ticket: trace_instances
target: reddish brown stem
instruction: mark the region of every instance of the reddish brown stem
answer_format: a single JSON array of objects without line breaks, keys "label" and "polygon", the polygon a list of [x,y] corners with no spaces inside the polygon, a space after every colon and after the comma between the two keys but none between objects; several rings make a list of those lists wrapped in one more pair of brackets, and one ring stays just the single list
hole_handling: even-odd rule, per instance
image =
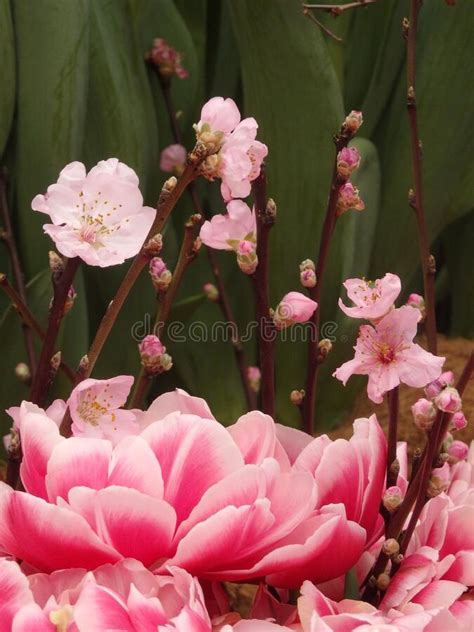
[{"label": "reddish brown stem", "polygon": [[436,269],[434,257],[430,253],[424,204],[422,168],[422,151],[418,125],[416,93],[416,41],[419,12],[422,4],[421,0],[411,0],[409,23],[407,27],[407,108],[409,120],[412,167],[414,182],[414,194],[410,199],[416,215],[418,243],[423,275],[426,310],[425,326],[429,352],[437,354],[437,340],[434,283]]},{"label": "reddish brown stem", "polygon": [[50,363],[54,352],[56,342],[64,312],[64,308],[68,293],[81,261],[77,256],[76,258],[68,259],[63,272],[57,281],[53,278],[54,295],[48,318],[48,324],[40,357],[37,372],[31,389],[30,400],[42,407],[47,395],[47,391],[51,376],[51,367]]},{"label": "reddish brown stem", "polygon": [[388,439],[387,462],[387,488],[395,485],[397,478],[397,471],[394,465],[396,459],[397,441],[398,418],[399,414],[399,388],[398,386],[388,392],[387,396],[389,412]]},{"label": "reddish brown stem", "polygon": [[[1,236],[8,250],[17,291],[23,304],[27,305],[27,298],[24,277],[16,243],[9,211],[7,197],[7,179],[6,168],[0,169],[0,206],[3,225],[3,230],[1,230]],[[24,321],[22,327],[28,359],[29,368],[33,379],[36,372],[36,355],[33,340],[33,333],[28,324]]]},{"label": "reddish brown stem", "polygon": [[270,206],[267,202],[265,172],[262,164],[261,173],[253,183],[254,198],[257,223],[257,249],[258,265],[252,276],[254,282],[257,310],[258,332],[258,344],[261,375],[261,398],[263,412],[275,418],[275,366],[274,351],[276,336],[276,330],[270,314],[269,283],[269,243],[270,231],[275,221],[275,208],[273,202]]}]

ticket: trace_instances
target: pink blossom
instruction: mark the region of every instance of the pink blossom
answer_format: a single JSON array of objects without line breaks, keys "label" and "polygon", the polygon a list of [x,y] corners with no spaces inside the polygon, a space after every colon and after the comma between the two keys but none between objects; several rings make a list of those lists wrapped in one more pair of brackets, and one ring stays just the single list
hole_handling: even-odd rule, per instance
[{"label": "pink blossom", "polygon": [[454,375],[452,371],[446,371],[441,374],[438,378],[427,385],[425,389],[425,393],[428,399],[434,399],[445,387],[454,385]]},{"label": "pink blossom", "polygon": [[345,384],[352,374],[369,375],[367,392],[370,399],[376,403],[380,403],[385,393],[402,383],[419,388],[439,377],[445,358],[432,355],[413,342],[417,331],[418,315],[412,308],[404,306],[393,310],[374,326],[368,325],[361,325],[355,351],[355,357],[338,368],[333,375]]},{"label": "pink blossom", "polygon": [[179,144],[173,144],[168,146],[161,152],[160,159],[160,169],[165,172],[172,173],[176,175],[180,175],[184,169],[186,162],[187,155],[186,148]]},{"label": "pink blossom", "polygon": [[136,434],[138,430],[135,413],[121,408],[126,403],[134,378],[130,376],[120,376],[107,380],[97,380],[89,378],[81,382],[73,390],[67,402],[73,423],[72,430],[75,437],[104,437],[115,443],[128,434]]},{"label": "pink blossom", "polygon": [[462,406],[462,401],[460,396],[458,392],[455,388],[447,386],[435,397],[434,401],[435,405],[441,410],[445,412],[451,413],[455,413],[460,411]]},{"label": "pink blossom", "polygon": [[420,311],[421,319],[422,321],[425,317],[426,313],[426,307],[424,298],[420,294],[413,293],[409,295],[407,300],[406,305],[417,309]]},{"label": "pink blossom", "polygon": [[424,398],[420,398],[411,408],[411,409],[415,424],[420,429],[426,431],[432,427],[436,414],[436,408],[432,402]]},{"label": "pink blossom", "polygon": [[453,415],[451,419],[451,426],[452,430],[460,430],[464,429],[467,425],[467,421],[462,411],[459,411],[454,414]]},{"label": "pink blossom", "polygon": [[316,302],[299,292],[290,292],[283,297],[275,310],[273,318],[274,323],[277,329],[283,329],[294,324],[308,321],[311,317],[318,306]]},{"label": "pink blossom", "polygon": [[354,170],[358,168],[360,163],[360,155],[358,151],[355,147],[345,147],[341,150],[340,150],[337,156],[337,170],[339,175],[344,178],[348,179]]},{"label": "pink blossom", "polygon": [[62,170],[56,184],[49,185],[46,195],[37,195],[32,202],[32,209],[49,214],[53,223],[44,225],[44,230],[53,240],[60,253],[68,257],[79,257],[88,264],[103,267],[120,264],[127,259],[136,255],[143,243],[154,221],[156,210],[150,207],[143,206],[143,199],[138,187],[138,179],[134,171],[114,158],[99,162],[87,175],[84,164],[77,162],[71,163]]},{"label": "pink blossom", "polygon": [[209,131],[216,132],[220,132],[224,134],[230,134],[236,128],[239,123],[241,118],[239,110],[237,106],[233,100],[229,98],[225,99],[222,97],[214,97],[205,103],[201,111],[201,116],[200,120],[195,127],[196,132],[198,136]]},{"label": "pink blossom", "polygon": [[398,276],[388,272],[382,279],[378,279],[373,282],[362,279],[347,279],[343,284],[347,291],[348,297],[354,303],[354,307],[347,307],[340,298],[338,303],[341,310],[348,316],[355,318],[362,318],[370,320],[376,320],[386,315],[392,308],[394,303],[401,291],[401,282]]},{"label": "pink blossom", "polygon": [[157,336],[153,335],[149,335],[144,337],[142,341],[139,345],[139,350],[142,364],[148,376],[157,375],[171,369],[172,365],[172,358],[166,353],[166,349]]},{"label": "pink blossom", "polygon": [[189,75],[188,71],[184,69],[181,63],[181,54],[176,51],[164,38],[156,38],[153,42],[153,47],[148,56],[148,60],[158,68],[160,75],[166,78],[171,77],[175,75],[181,79],[186,79]]},{"label": "pink blossom", "polygon": [[359,194],[359,190],[349,182],[346,182],[339,190],[339,194],[337,204],[337,215],[341,215],[351,209],[358,210],[364,210],[365,205]]}]

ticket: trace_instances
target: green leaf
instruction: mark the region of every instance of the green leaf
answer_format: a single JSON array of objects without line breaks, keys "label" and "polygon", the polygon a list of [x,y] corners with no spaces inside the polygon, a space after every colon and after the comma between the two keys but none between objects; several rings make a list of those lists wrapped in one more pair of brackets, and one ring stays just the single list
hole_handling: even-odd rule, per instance
[{"label": "green leaf", "polygon": [[11,11],[9,0],[0,0],[0,58],[2,61],[2,88],[0,91],[0,159],[3,155],[10,131],[14,112],[16,80],[15,75],[15,52]]},{"label": "green leaf", "polygon": [[18,95],[16,129],[15,166],[14,170],[17,212],[20,235],[21,252],[28,278],[42,269],[46,262],[46,254],[51,245],[50,239],[42,235],[42,226],[45,222],[45,215],[31,211],[31,200],[35,195],[44,191],[49,184],[56,181],[60,170],[69,162],[79,159],[83,139],[86,105],[88,66],[88,32],[89,2],[85,0],[43,0],[37,3],[26,0],[17,0],[12,5],[16,40]]}]

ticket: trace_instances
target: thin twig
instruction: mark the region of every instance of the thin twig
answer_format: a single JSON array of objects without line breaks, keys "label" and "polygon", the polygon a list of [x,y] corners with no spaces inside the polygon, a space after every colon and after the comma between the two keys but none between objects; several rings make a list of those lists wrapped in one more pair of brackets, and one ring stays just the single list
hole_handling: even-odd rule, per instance
[{"label": "thin twig", "polygon": [[275,365],[274,350],[276,335],[275,327],[270,314],[269,283],[269,243],[270,231],[275,221],[276,213],[276,208],[273,201],[267,201],[265,169],[262,164],[260,175],[253,181],[253,186],[257,227],[257,249],[258,265],[252,276],[255,290],[257,309],[258,335],[258,342],[261,376],[261,395],[263,412],[275,418]]},{"label": "thin twig", "polygon": [[303,10],[303,14],[311,20],[320,29],[327,35],[339,43],[343,42],[343,39],[336,35],[314,16],[309,9],[304,6]]},{"label": "thin twig", "polygon": [[54,295],[48,318],[48,324],[39,361],[37,372],[31,389],[30,398],[32,402],[42,406],[47,396],[47,387],[50,380],[51,360],[54,354],[55,346],[61,323],[64,313],[64,307],[66,302],[67,296],[81,261],[78,257],[67,260],[64,270],[58,279],[53,279]]},{"label": "thin twig", "polygon": [[359,0],[346,4],[338,4],[334,5],[324,4],[311,4],[303,3],[303,9],[319,10],[325,12],[331,13],[335,17],[337,17],[344,13],[345,11],[355,9],[362,8],[374,3],[378,0]]},{"label": "thin twig", "polygon": [[395,485],[397,478],[397,472],[394,463],[396,459],[398,422],[399,410],[399,388],[398,386],[388,392],[387,396],[389,412],[388,441],[387,460],[387,488]]},{"label": "thin twig", "polygon": [[[27,297],[24,276],[13,230],[7,199],[7,179],[6,168],[0,169],[0,206],[3,225],[0,235],[8,250],[16,287],[19,295],[23,303],[27,305]],[[32,377],[34,378],[36,371],[36,355],[33,340],[32,332],[28,324],[25,321],[22,326],[30,371]]]},{"label": "thin twig", "polygon": [[424,282],[424,295],[426,307],[426,315],[425,326],[429,352],[436,354],[437,350],[436,315],[435,308],[434,281],[436,269],[435,259],[430,253],[424,205],[422,169],[422,148],[419,134],[417,112],[416,89],[416,38],[419,12],[422,4],[421,0],[411,0],[409,22],[404,24],[407,37],[407,107],[410,129],[411,154],[414,183],[414,191],[410,198],[410,202],[416,213],[418,242]]},{"label": "thin twig", "polygon": [[[22,300],[18,292],[13,288],[4,274],[0,273],[0,287],[10,299],[12,306],[26,325],[32,331],[38,336],[40,340],[44,342],[46,334],[26,304]],[[62,360],[59,368],[60,368],[68,379],[73,383],[75,382],[75,372]]]},{"label": "thin twig", "polygon": [[[185,232],[176,267],[174,271],[172,280],[170,285],[163,297],[160,306],[153,329],[153,334],[159,338],[163,337],[162,336],[178,291],[187,269],[197,256],[197,251],[195,247],[195,241],[199,227],[202,221],[202,217],[198,214],[191,217],[185,224]],[[142,366],[130,404],[130,408],[139,408],[146,395],[149,387],[152,381],[151,377]]]}]

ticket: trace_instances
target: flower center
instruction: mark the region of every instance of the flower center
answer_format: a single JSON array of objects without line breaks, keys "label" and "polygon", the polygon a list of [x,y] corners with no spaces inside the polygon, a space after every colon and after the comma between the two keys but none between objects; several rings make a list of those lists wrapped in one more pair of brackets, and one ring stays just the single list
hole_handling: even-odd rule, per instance
[{"label": "flower center", "polygon": [[395,358],[395,349],[386,343],[382,343],[378,345],[378,351],[379,357],[382,363],[387,364],[391,363]]},{"label": "flower center", "polygon": [[[109,409],[105,406],[99,403],[95,397],[91,399],[87,397],[78,404],[77,412],[83,421],[93,426],[98,426],[101,418],[109,412]],[[113,414],[112,417],[116,417]]]}]

